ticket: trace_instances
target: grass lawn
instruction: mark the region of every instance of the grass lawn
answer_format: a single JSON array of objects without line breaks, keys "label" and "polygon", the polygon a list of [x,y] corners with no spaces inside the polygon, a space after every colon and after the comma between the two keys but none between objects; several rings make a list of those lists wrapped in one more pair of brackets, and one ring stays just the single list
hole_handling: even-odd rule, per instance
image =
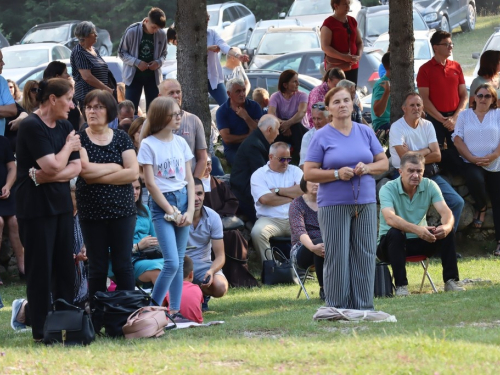
[{"label": "grass lawn", "polygon": [[[5,374],[175,374],[294,373],[305,372],[319,374],[496,374],[500,365],[500,277],[498,271],[500,260],[490,258],[467,258],[460,260],[459,267],[462,278],[479,278],[492,280],[492,284],[472,286],[464,293],[414,294],[408,297],[376,300],[375,308],[396,315],[398,323],[363,323],[313,322],[312,317],[321,302],[318,298],[318,287],[315,281],[309,281],[307,287],[313,299],[295,298],[299,286],[281,286],[230,290],[226,297],[210,302],[211,311],[205,313],[205,320],[225,320],[225,325],[167,332],[162,338],[125,341],[100,338],[89,347],[79,348],[48,347],[33,344],[29,333],[15,333],[10,327],[11,304],[13,299],[24,295],[24,285],[7,282],[0,290],[5,306],[0,312],[0,373]],[[415,293],[418,289],[422,273],[421,268],[413,264],[408,266],[410,290]],[[442,288],[440,261],[433,260],[430,272],[438,286]]]},{"label": "grass lawn", "polygon": [[475,30],[472,32],[465,33],[459,28],[454,29],[453,38],[454,45],[453,54],[454,60],[458,61],[461,65],[465,75],[470,76],[473,72],[478,60],[472,59],[471,55],[475,52],[481,52],[486,42],[494,31],[494,27],[500,26],[500,16],[494,16],[478,17]]}]

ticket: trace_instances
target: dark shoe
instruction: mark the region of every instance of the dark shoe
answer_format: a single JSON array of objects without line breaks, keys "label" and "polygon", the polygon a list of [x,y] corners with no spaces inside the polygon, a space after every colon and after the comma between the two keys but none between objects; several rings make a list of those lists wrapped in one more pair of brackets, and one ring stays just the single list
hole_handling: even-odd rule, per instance
[{"label": "dark shoe", "polygon": [[172,317],[175,323],[191,323],[192,321],[184,317],[183,316],[180,312],[176,312],[178,313],[173,314]]},{"label": "dark shoe", "polygon": [[319,295],[321,300],[324,301],[326,300],[326,298],[323,287],[321,287],[320,290]]},{"label": "dark shoe", "polygon": [[201,306],[202,306],[202,312],[205,312],[209,310],[208,303],[211,297],[212,296],[204,296],[204,298],[203,302]]},{"label": "dark shoe", "polygon": [[19,273],[19,278],[21,281],[25,281],[26,280],[26,276],[24,272],[23,274],[20,270]]}]

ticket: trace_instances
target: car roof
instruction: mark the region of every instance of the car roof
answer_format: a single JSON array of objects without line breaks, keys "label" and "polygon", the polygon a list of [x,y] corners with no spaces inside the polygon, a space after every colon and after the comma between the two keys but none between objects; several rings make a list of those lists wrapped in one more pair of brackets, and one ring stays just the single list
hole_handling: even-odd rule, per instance
[{"label": "car roof", "polygon": [[[417,39],[429,39],[431,35],[435,32],[435,29],[431,29],[427,30],[414,30],[414,38]],[[389,40],[389,34],[390,33],[386,32],[384,33],[379,35],[377,39],[378,40]]]},{"label": "car roof", "polygon": [[207,10],[218,10],[228,5],[234,4],[243,5],[244,7],[244,4],[242,4],[232,1],[228,1],[228,2],[216,4],[213,4],[207,5]]},{"label": "car roof", "polygon": [[286,27],[282,27],[270,28],[268,29],[268,33],[293,32],[302,32],[307,31],[316,32],[318,31],[316,27],[293,26],[284,26]]},{"label": "car roof", "polygon": [[68,20],[64,21],[60,21],[37,24],[31,28],[49,28],[54,26],[58,26],[66,24],[80,23],[82,21],[78,20]]},{"label": "car roof", "polygon": [[379,6],[374,6],[362,8],[366,11],[367,14],[382,13],[389,13],[389,6],[387,5],[377,5]]},{"label": "car roof", "polygon": [[261,20],[257,22],[254,30],[259,29],[267,29],[270,27],[278,28],[288,26],[286,25],[295,26],[300,26],[300,21],[294,18],[293,18],[288,19],[266,20]]},{"label": "car roof", "polygon": [[56,46],[60,46],[66,48],[68,48],[67,47],[60,43],[32,43],[30,44],[20,44],[2,48],[2,50],[14,51],[21,50],[26,50],[45,49],[50,49]]}]

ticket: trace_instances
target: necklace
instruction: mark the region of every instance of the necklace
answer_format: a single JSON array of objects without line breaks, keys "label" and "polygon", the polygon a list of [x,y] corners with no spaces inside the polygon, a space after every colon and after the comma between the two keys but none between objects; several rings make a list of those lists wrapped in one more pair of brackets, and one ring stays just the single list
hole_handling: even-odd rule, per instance
[{"label": "necklace", "polygon": [[109,130],[106,130],[106,136],[103,140],[103,138],[99,138],[91,129],[90,126],[88,129],[91,135],[97,140],[102,142],[110,140],[109,139]]},{"label": "necklace", "polygon": [[358,218],[358,199],[360,191],[360,188],[361,176],[359,176],[358,179],[357,193],[355,193],[355,190],[354,185],[352,181],[352,178],[350,181],[352,186],[354,202],[355,206],[355,218]]}]

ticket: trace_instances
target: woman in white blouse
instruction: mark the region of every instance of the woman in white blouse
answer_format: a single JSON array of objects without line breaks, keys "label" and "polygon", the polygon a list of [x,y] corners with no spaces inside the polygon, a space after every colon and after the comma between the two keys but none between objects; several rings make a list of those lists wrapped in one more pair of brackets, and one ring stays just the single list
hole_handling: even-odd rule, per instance
[{"label": "woman in white blouse", "polygon": [[476,215],[473,224],[476,228],[481,228],[487,207],[487,193],[491,199],[497,247],[494,252],[494,256],[500,256],[500,196],[497,192],[500,181],[500,111],[497,107],[497,93],[491,84],[481,84],[475,91],[473,107],[460,113],[455,128],[452,138],[457,149],[465,162],[464,175],[469,191],[475,202]]}]

